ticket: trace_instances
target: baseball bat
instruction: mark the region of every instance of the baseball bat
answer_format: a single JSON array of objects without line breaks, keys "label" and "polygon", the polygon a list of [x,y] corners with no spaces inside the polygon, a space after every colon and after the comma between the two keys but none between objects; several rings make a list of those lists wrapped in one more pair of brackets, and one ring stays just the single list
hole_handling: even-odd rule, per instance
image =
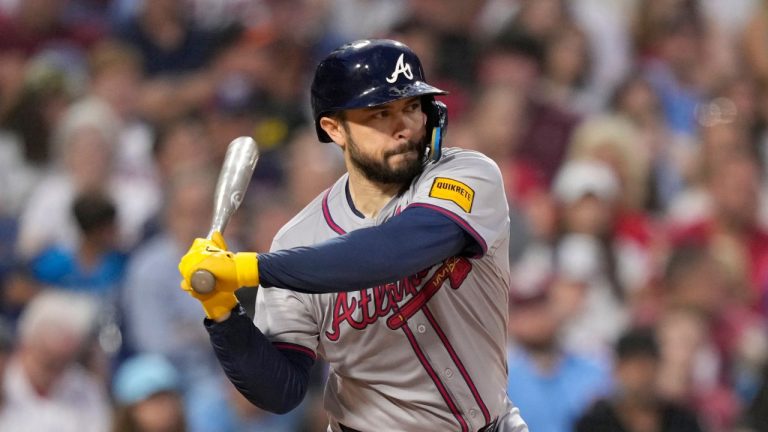
[{"label": "baseball bat", "polygon": [[[240,205],[242,201],[259,157],[258,144],[250,137],[243,136],[232,140],[228,146],[223,164],[218,179],[214,195],[214,203],[211,227],[207,238],[211,239],[215,231],[223,232],[232,215]],[[215,278],[213,274],[206,270],[201,269],[194,272],[191,278],[191,286],[198,293],[203,294],[210,293],[215,288]]]}]

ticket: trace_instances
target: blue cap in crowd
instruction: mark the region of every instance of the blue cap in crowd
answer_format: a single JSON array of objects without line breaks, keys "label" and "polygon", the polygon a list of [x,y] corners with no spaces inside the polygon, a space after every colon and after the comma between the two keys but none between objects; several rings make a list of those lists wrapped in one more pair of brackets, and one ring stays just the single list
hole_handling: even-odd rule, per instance
[{"label": "blue cap in crowd", "polygon": [[153,354],[142,354],[129,359],[119,367],[115,375],[113,386],[114,397],[118,403],[126,405],[135,403],[146,399],[155,394],[168,391],[179,391],[179,376],[173,365],[162,356]]}]

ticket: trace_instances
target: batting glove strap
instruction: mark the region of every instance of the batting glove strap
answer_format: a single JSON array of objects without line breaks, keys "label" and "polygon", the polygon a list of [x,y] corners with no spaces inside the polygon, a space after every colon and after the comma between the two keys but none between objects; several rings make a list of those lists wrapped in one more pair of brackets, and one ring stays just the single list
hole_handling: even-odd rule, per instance
[{"label": "batting glove strap", "polygon": [[235,264],[237,271],[238,285],[241,287],[253,287],[259,285],[258,254],[251,252],[239,252],[234,255]]}]

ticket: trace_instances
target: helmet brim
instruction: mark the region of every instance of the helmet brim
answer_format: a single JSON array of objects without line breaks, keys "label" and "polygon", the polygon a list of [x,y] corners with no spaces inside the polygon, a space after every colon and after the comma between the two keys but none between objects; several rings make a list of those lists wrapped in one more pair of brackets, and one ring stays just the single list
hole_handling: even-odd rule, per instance
[{"label": "helmet brim", "polygon": [[398,100],[417,96],[436,95],[448,94],[447,92],[422,81],[413,81],[415,82],[406,83],[399,85],[390,85],[375,87],[366,90],[359,95],[344,106],[338,108],[341,110],[359,108],[374,107]]}]

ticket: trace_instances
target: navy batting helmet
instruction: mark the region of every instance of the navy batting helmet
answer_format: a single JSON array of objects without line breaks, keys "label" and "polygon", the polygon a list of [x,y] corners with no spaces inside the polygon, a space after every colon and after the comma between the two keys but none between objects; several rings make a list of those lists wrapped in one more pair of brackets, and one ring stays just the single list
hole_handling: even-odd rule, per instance
[{"label": "navy batting helmet", "polygon": [[448,93],[426,83],[420,60],[410,48],[397,41],[381,39],[371,39],[352,42],[342,46],[330,53],[317,67],[311,88],[311,102],[318,139],[323,142],[333,141],[320,126],[320,118],[336,112],[351,109],[378,106],[395,100],[418,96],[422,96],[422,109],[427,116],[427,136],[431,159],[436,160],[440,157],[441,144],[447,123],[447,107],[442,103],[434,100],[434,95]]}]

